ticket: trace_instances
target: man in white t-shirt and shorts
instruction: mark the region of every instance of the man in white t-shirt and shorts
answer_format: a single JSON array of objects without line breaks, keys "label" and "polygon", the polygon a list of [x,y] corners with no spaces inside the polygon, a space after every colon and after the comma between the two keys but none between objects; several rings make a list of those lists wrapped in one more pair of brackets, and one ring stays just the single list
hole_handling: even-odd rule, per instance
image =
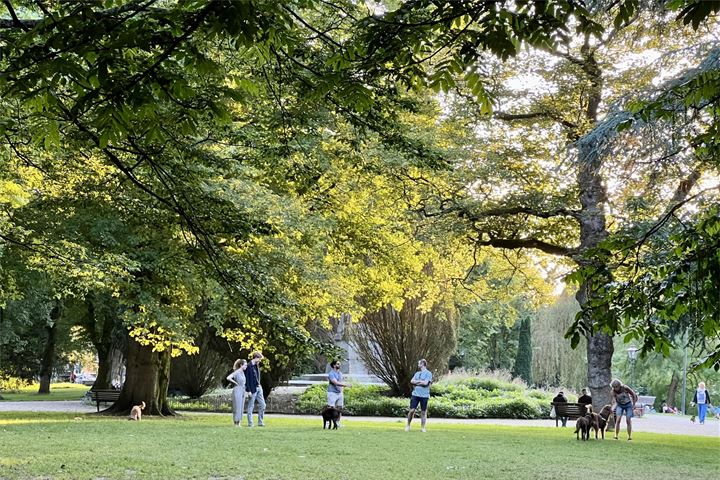
[{"label": "man in white t-shirt and shorts", "polygon": [[[346,387],[350,388],[351,384],[343,383],[343,376],[340,370],[341,365],[339,360],[335,359],[330,364],[331,369],[328,375],[328,380],[329,382],[327,396],[327,402],[328,406],[334,407],[341,411],[344,406],[344,402],[343,389]],[[338,426],[340,426],[340,420],[341,416],[339,413],[338,418]]]}]

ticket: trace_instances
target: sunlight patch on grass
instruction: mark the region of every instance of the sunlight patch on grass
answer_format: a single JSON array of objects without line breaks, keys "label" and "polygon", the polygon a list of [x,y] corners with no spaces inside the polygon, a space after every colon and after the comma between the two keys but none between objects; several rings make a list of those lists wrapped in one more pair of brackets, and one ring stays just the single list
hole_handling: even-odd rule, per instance
[{"label": "sunlight patch on grass", "polygon": [[66,383],[54,383],[50,385],[50,394],[38,394],[38,384],[33,384],[22,388],[17,391],[9,392],[0,392],[4,400],[0,401],[59,401],[80,400],[91,387],[80,384]]}]

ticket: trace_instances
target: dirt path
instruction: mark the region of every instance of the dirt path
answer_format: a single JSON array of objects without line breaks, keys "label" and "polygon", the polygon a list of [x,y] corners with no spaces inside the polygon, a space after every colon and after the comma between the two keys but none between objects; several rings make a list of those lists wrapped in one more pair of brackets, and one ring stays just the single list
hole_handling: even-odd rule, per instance
[{"label": "dirt path", "polygon": [[[633,419],[633,429],[637,432],[646,432],[706,436],[720,438],[720,421],[716,419],[707,419],[705,426],[690,422],[689,417],[672,415],[653,414]],[[0,401],[0,412],[52,412],[91,413],[96,411],[96,406],[83,404],[79,401],[36,401],[18,402]],[[438,424],[500,425],[534,427],[555,428],[555,420],[522,420],[500,419],[459,419],[429,418],[428,423],[429,428],[433,423]],[[400,418],[378,417],[346,417],[344,421],[350,424],[354,422],[381,422],[402,424],[404,420]],[[302,416],[278,414],[268,414],[268,420],[275,418],[304,418],[321,420],[319,416]],[[621,438],[625,438],[625,425],[624,420],[621,429]],[[574,425],[571,420],[566,428],[571,433],[573,429],[570,425]]]}]

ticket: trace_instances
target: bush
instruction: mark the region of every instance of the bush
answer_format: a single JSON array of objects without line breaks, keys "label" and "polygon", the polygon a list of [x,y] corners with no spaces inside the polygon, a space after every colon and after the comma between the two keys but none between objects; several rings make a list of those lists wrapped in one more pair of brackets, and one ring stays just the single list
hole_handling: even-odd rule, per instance
[{"label": "bush", "polygon": [[522,385],[515,383],[492,378],[475,377],[467,380],[461,383],[473,389],[492,391],[498,390],[501,391],[514,391],[518,392],[526,390]]},{"label": "bush", "polygon": [[17,377],[13,377],[8,375],[0,375],[0,391],[8,393],[17,393],[24,387],[30,385],[30,382],[26,380]]}]

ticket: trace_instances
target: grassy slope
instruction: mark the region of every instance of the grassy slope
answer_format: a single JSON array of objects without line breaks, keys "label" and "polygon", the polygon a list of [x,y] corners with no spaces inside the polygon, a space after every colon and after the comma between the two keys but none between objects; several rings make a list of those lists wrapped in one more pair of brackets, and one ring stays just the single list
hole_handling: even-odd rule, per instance
[{"label": "grassy slope", "polygon": [[322,431],[320,417],[315,421],[300,419],[270,419],[264,429],[233,428],[229,416],[202,415],[171,419],[147,419],[140,423],[92,415],[81,417],[65,414],[32,414],[0,413],[0,478],[14,479],[45,478],[69,479],[80,478],[240,478],[256,480],[267,479],[473,479],[589,479],[612,478],[613,468],[620,468],[635,480],[715,478],[710,472],[717,472],[720,439],[638,433],[632,443],[612,440],[577,442],[569,429],[457,425],[431,425],[428,433],[404,432],[400,421],[381,423],[351,423],[337,431]]},{"label": "grassy slope", "polygon": [[77,400],[81,399],[86,392],[91,388],[82,384],[62,383],[54,383],[50,385],[50,393],[46,395],[40,395],[37,393],[38,385],[36,384],[24,387],[16,393],[4,392],[0,392],[5,401],[54,401]]}]

